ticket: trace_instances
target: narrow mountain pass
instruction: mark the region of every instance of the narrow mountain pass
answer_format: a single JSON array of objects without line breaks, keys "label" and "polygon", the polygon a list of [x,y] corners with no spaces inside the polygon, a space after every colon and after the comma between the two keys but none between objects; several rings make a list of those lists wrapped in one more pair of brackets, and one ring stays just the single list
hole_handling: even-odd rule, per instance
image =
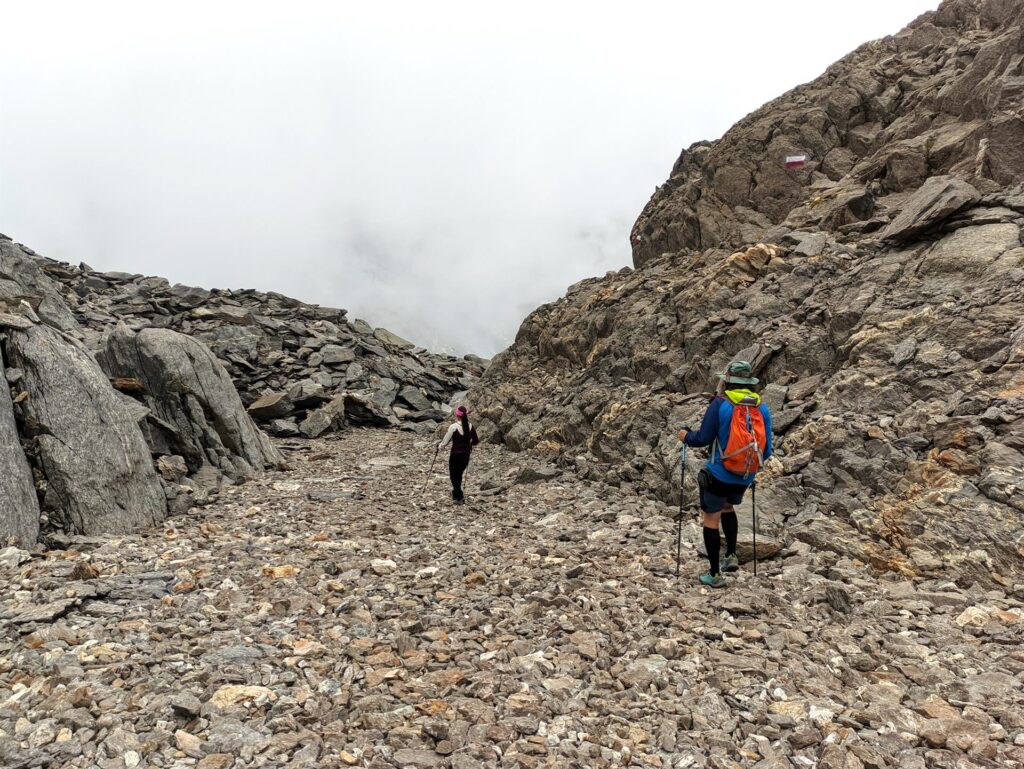
[{"label": "narrow mountain pass", "polygon": [[65,538],[63,548],[32,556],[12,548],[0,553],[0,579],[11,587],[0,598],[0,765],[7,767],[424,767],[841,767],[1018,766],[1024,764],[1024,613],[1019,594],[963,588],[942,580],[914,581],[781,537],[781,556],[760,563],[757,578],[747,562],[721,591],[700,587],[695,510],[686,511],[680,579],[674,578],[676,525],[665,505],[566,474],[486,443],[475,451],[467,475],[467,505],[451,505],[444,454],[424,489],[435,444],[404,432],[353,429],[326,440],[277,443],[292,469],[223,490],[217,502],[133,535]]}]

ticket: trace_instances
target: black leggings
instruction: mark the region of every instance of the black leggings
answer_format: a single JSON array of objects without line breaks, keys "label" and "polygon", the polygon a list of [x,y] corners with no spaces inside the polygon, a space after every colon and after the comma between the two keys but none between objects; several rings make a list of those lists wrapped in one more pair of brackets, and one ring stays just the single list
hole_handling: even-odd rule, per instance
[{"label": "black leggings", "polygon": [[452,494],[453,500],[460,501],[464,498],[462,483],[463,476],[468,466],[470,458],[470,454],[452,453],[449,459],[449,469],[452,486]]}]

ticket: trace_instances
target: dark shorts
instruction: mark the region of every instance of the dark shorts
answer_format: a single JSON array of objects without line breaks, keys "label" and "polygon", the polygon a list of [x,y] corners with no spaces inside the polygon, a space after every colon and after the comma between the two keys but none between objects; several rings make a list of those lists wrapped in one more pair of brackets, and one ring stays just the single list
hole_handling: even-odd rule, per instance
[{"label": "dark shorts", "polygon": [[726,504],[736,505],[741,502],[748,487],[743,485],[725,483],[717,479],[705,468],[698,473],[698,485],[700,496],[700,506],[702,511],[708,513],[717,513],[722,511]]}]

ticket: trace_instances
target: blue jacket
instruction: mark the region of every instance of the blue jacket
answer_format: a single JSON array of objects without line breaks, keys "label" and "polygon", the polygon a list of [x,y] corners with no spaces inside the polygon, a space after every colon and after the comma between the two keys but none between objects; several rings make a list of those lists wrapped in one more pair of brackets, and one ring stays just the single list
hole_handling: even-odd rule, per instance
[{"label": "blue jacket", "polygon": [[728,442],[731,422],[734,408],[733,401],[740,401],[743,396],[752,395],[757,398],[765,423],[766,445],[763,455],[765,460],[773,454],[772,439],[772,423],[770,411],[757,395],[745,389],[728,390],[726,395],[716,396],[709,405],[705,413],[699,430],[688,432],[685,441],[686,445],[697,448],[714,444],[706,466],[710,473],[717,479],[725,483],[746,486],[750,486],[754,481],[754,476],[745,477],[733,473],[726,469],[722,463],[721,454]]}]

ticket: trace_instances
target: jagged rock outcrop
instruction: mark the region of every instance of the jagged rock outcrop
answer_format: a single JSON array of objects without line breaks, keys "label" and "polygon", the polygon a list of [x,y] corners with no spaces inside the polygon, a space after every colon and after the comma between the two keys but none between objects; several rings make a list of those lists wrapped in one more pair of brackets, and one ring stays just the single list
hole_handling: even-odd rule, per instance
[{"label": "jagged rock outcrop", "polygon": [[23,302],[31,307],[32,312],[49,325],[65,331],[75,331],[77,323],[54,284],[41,270],[31,250],[19,245],[0,235],[0,313],[21,312],[20,306]]},{"label": "jagged rock outcrop", "polygon": [[[306,304],[278,293],[249,290],[212,290],[169,284],[165,279],[122,273],[100,273],[84,265],[77,267],[47,259],[38,260],[44,272],[63,285],[64,296],[96,347],[102,334],[121,321],[135,330],[151,327],[172,329],[205,342],[225,365],[252,417],[278,435],[308,434],[298,426],[336,396],[350,396],[373,404],[371,410],[356,408],[330,423],[330,430],[347,423],[399,427],[430,434],[445,417],[450,400],[469,389],[483,370],[484,361],[471,355],[461,358],[430,353],[386,330],[373,328],[361,320],[349,320],[345,310]],[[323,424],[322,414],[313,421]]]},{"label": "jagged rock outcrop", "polygon": [[[768,238],[777,225],[868,233],[879,228],[901,204],[901,198],[932,176],[948,173],[969,181],[984,194],[1024,180],[1024,153],[1020,141],[1024,120],[1020,113],[1022,36],[1021,5],[1015,0],[946,0],[937,12],[925,14],[897,35],[862,45],[813,81],[792,90],[745,117],[716,142],[699,142],[682,152],[665,184],[658,188],[633,227],[631,240],[636,267],[664,253],[723,246],[734,247]],[[784,159],[791,155],[807,155],[803,168],[786,169]]]},{"label": "jagged rock outcrop", "polygon": [[5,359],[24,374],[17,386],[28,395],[23,401],[25,431],[38,449],[38,458],[47,482],[44,506],[57,523],[82,534],[121,533],[160,522],[166,513],[166,498],[138,423],[138,415],[113,388],[93,357],[78,344],[46,325],[36,325],[24,330],[10,330],[7,335]]},{"label": "jagged rock outcrop", "polygon": [[135,333],[122,324],[106,334],[99,361],[109,378],[137,379],[142,385],[136,396],[150,409],[144,424],[148,442],[154,454],[179,455],[185,459],[190,474],[198,473],[204,466],[212,466],[235,482],[250,477],[268,468],[284,464],[280,453],[250,419],[230,378],[219,361],[207,347],[193,339],[168,329],[145,329]]},{"label": "jagged rock outcrop", "polygon": [[[48,531],[56,528],[87,535],[129,532],[161,521],[168,511],[182,513],[196,501],[207,501],[223,480],[240,481],[283,463],[279,453],[252,422],[220,361],[200,342],[166,329],[147,329],[137,334],[125,328],[111,329],[105,337],[80,327],[62,297],[62,292],[39,266],[49,261],[0,236],[0,349],[8,388],[0,396],[0,492],[0,542],[11,540],[26,548],[36,541],[43,521]],[[101,345],[106,374],[86,344]]]},{"label": "jagged rock outcrop", "polygon": [[[784,517],[788,535],[905,574],[947,575],[966,582],[1017,579],[1024,571],[1024,531],[1019,490],[1024,489],[1024,248],[1024,190],[1014,148],[1024,146],[1024,124],[1010,113],[1024,51],[1024,3],[951,1],[893,38],[864,46],[816,81],[764,106],[716,142],[700,146],[677,163],[669,183],[649,203],[634,229],[635,268],[576,284],[563,299],[537,309],[523,324],[512,347],[496,357],[471,397],[481,432],[591,476],[672,502],[678,499],[678,426],[698,419],[718,373],[731,358],[749,359],[768,386],[784,470],[760,481],[758,502]],[[792,178],[779,161],[787,153],[811,155],[811,170]]]}]

